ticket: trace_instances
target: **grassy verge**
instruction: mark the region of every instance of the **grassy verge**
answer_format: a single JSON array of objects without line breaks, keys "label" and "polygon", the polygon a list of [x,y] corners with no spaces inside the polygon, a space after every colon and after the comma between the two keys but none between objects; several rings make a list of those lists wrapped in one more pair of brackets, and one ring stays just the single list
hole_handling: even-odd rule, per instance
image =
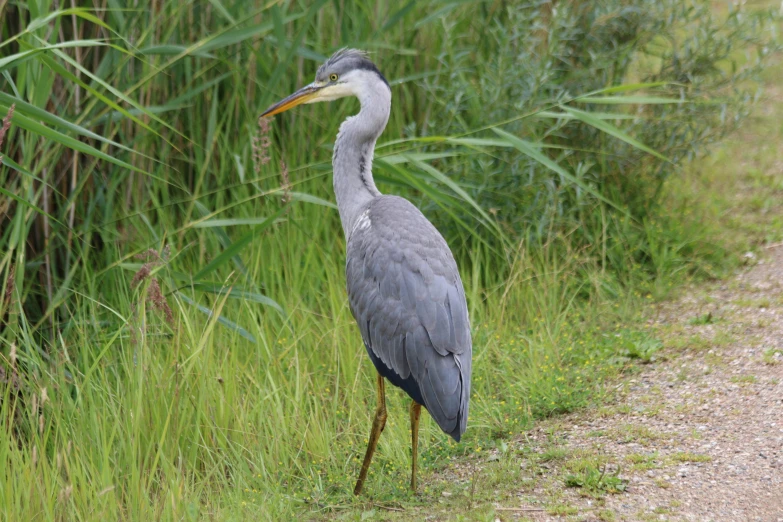
[{"label": "grassy verge", "polygon": [[[4,476],[7,497],[18,512],[50,519],[64,513],[73,518],[180,518],[184,516],[226,518],[286,517],[300,511],[355,504],[350,490],[365,443],[374,401],[371,369],[344,299],[340,245],[303,252],[287,245],[334,242],[325,232],[319,242],[290,233],[268,236],[243,257],[249,271],[265,281],[285,312],[262,313],[262,306],[224,296],[215,299],[210,320],[178,294],[165,298],[178,322],[169,325],[150,278],[132,287],[134,270],[124,270],[111,291],[121,296],[110,311],[128,321],[130,327],[117,329],[88,318],[106,317],[105,305],[85,295],[73,295],[67,304],[74,318],[55,365],[27,345],[19,345],[17,365],[40,370],[25,383],[23,399],[13,401],[13,387],[7,387],[1,410],[5,419],[21,416],[26,422],[6,424],[8,435],[0,451],[11,465]],[[621,370],[623,357],[646,352],[651,341],[642,333],[619,327],[635,307],[610,299],[577,305],[581,267],[576,260],[552,262],[519,254],[517,281],[480,299],[475,285],[468,284],[474,301],[475,374],[470,429],[460,445],[453,444],[427,417],[422,426],[423,498],[408,494],[409,439],[405,399],[397,389],[389,392],[390,416],[367,486],[367,498],[417,504],[438,493],[427,485],[430,474],[458,457],[484,455],[539,418],[585,406],[601,398],[604,379]],[[166,292],[168,264],[152,275]],[[241,331],[219,324],[217,313],[243,326]],[[274,264],[266,258],[273,251],[278,260]],[[250,343],[242,333],[259,341]]]}]

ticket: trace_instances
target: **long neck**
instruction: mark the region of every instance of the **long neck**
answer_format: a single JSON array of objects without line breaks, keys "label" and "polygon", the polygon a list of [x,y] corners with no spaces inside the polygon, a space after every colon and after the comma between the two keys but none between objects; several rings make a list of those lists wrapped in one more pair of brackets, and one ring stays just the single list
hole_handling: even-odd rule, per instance
[{"label": "long neck", "polygon": [[358,96],[361,103],[361,111],[356,115],[348,118],[341,126],[334,146],[333,163],[333,183],[338,209],[347,242],[361,211],[369,201],[380,195],[372,177],[372,165],[375,143],[387,124],[391,103],[391,93],[385,83],[366,90],[366,94]]}]

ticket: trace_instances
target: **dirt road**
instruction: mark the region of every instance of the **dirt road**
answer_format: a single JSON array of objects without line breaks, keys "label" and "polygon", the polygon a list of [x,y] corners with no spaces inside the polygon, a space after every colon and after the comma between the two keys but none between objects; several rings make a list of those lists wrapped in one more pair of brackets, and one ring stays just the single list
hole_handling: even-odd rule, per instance
[{"label": "dirt road", "polygon": [[[626,383],[617,403],[601,410],[591,410],[545,422],[524,440],[540,452],[552,452],[553,446],[565,456],[599,455],[605,484],[610,476],[624,490],[616,494],[588,495],[583,488],[560,488],[560,502],[570,507],[560,516],[549,512],[508,511],[508,519],[523,518],[538,520],[616,520],[783,521],[783,245],[767,249],[763,258],[731,280],[693,290],[676,302],[662,304],[650,325],[663,333],[668,347],[663,353],[664,360],[648,366]],[[564,457],[562,466],[550,465],[553,481],[539,481],[542,490],[560,482],[570,459]],[[521,496],[520,500],[535,502],[536,493]]]}]

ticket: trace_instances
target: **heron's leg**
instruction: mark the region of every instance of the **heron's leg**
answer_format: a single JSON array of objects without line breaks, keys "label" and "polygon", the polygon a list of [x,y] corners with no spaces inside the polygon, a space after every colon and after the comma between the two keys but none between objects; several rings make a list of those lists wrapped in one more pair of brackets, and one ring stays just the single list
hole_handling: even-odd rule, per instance
[{"label": "heron's leg", "polygon": [[360,473],[354,491],[355,496],[360,494],[374,453],[381,433],[384,428],[387,416],[385,400],[385,395],[384,378],[379,373],[377,376],[377,384],[376,389],[378,397],[378,404],[376,409],[371,431],[366,452]]},{"label": "heron's leg", "polygon": [[417,471],[417,460],[418,438],[419,425],[421,406],[415,400],[411,402],[410,411],[411,430],[412,444],[412,461],[411,486],[412,491],[415,493],[417,488],[417,481],[416,477]]}]

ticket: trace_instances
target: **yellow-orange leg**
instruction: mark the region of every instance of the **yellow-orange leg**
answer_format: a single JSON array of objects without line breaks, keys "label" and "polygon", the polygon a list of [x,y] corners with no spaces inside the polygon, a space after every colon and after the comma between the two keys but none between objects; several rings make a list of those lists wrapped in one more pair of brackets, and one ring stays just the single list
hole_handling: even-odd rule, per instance
[{"label": "yellow-orange leg", "polygon": [[383,376],[377,374],[377,384],[376,389],[378,397],[378,404],[376,409],[369,440],[368,445],[360,473],[353,494],[357,495],[361,493],[373,455],[376,449],[380,435],[385,426],[387,415],[385,400],[385,389]]},{"label": "yellow-orange leg", "polygon": [[415,494],[417,487],[417,460],[418,438],[419,425],[421,406],[416,401],[412,401],[410,408],[411,434],[412,440],[412,458],[411,489]]}]

